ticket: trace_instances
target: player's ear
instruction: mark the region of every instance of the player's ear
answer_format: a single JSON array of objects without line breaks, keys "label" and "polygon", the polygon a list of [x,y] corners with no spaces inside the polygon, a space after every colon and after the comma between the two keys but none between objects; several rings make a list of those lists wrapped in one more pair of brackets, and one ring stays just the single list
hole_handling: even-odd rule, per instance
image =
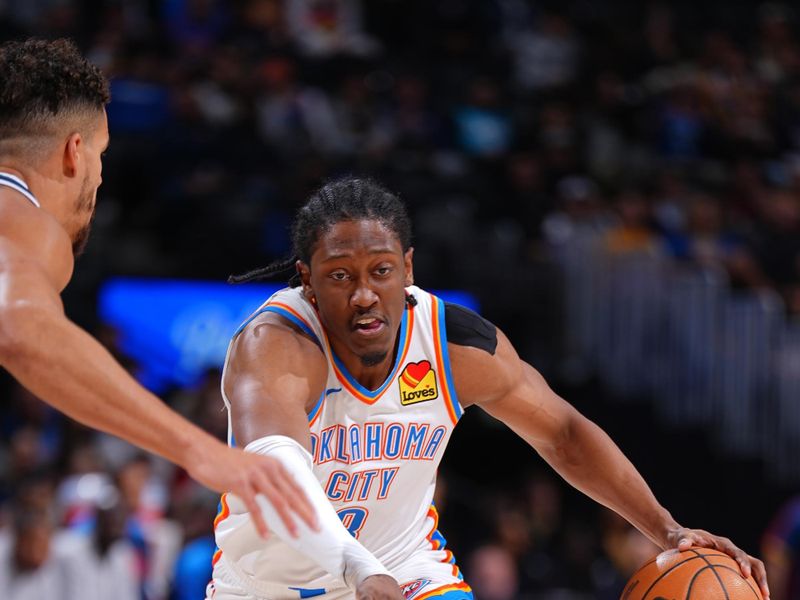
[{"label": "player's ear", "polygon": [[84,152],[84,142],[80,133],[74,132],[68,136],[63,147],[62,166],[62,172],[64,176],[70,178],[75,177],[78,172],[78,168]]},{"label": "player's ear", "polygon": [[414,281],[413,272],[413,256],[414,248],[410,247],[404,254],[405,277],[405,281],[404,285],[407,287],[413,285]]},{"label": "player's ear", "polygon": [[307,300],[315,305],[316,301],[310,282],[310,267],[304,262],[298,259],[295,264],[297,272],[301,282],[303,290],[303,293]]}]

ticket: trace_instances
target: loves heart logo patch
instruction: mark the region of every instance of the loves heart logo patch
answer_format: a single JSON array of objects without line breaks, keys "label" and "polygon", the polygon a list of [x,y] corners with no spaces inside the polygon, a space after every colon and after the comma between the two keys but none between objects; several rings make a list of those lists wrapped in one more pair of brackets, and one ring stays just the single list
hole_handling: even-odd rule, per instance
[{"label": "loves heart logo patch", "polygon": [[404,367],[398,379],[400,390],[401,404],[405,406],[417,403],[436,399],[438,396],[438,389],[435,372],[432,368],[430,362],[425,359],[416,363],[409,363]]}]

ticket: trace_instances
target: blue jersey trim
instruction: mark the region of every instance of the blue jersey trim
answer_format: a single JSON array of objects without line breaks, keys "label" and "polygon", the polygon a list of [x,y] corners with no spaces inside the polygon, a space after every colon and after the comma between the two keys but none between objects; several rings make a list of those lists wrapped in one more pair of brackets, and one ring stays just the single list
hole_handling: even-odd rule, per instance
[{"label": "blue jersey trim", "polygon": [[361,385],[347,370],[344,364],[336,355],[332,347],[330,349],[331,355],[337,368],[347,381],[351,385],[361,394],[371,399],[375,398],[382,393],[389,384],[393,382],[396,377],[406,340],[407,332],[407,328],[408,310],[405,310],[401,321],[401,326],[396,347],[397,349],[394,365],[389,375],[380,387],[373,391],[369,390]]},{"label": "blue jersey trim", "polygon": [[451,590],[441,595],[437,595],[434,597],[438,600],[474,600],[474,596],[472,592],[468,592],[463,590]]},{"label": "blue jersey trim", "polygon": [[233,339],[242,332],[246,326],[262,313],[269,312],[277,314],[288,320],[299,327],[305,333],[319,346],[321,346],[319,339],[311,328],[304,322],[291,313],[280,307],[269,305],[262,308],[253,314],[237,328],[232,337]]},{"label": "blue jersey trim", "polygon": [[458,400],[453,380],[451,369],[447,340],[445,316],[445,303],[441,299],[437,297],[438,319],[439,331],[433,333],[440,336],[439,338],[444,366],[446,381],[450,396],[452,406],[457,419],[461,418],[463,411]]},{"label": "blue jersey trim", "polygon": [[311,589],[295,587],[289,587],[290,590],[293,590],[298,592],[301,599],[313,597],[322,595],[326,593],[326,588],[313,588]]},{"label": "blue jersey trim", "polygon": [[0,173],[0,185],[11,188],[23,195],[33,204],[38,208],[41,207],[40,203],[36,197],[32,193],[26,183],[17,177],[6,173]]},{"label": "blue jersey trim", "polygon": [[327,395],[324,391],[320,396],[317,402],[314,406],[311,411],[308,415],[308,422],[311,423],[316,417],[320,411],[323,404]]}]

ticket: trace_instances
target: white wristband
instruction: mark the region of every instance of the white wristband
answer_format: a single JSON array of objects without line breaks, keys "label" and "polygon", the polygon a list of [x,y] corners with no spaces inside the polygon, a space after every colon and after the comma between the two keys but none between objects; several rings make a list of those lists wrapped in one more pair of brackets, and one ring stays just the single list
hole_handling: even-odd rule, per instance
[{"label": "white wristband", "polygon": [[253,441],[245,447],[244,451],[271,457],[280,460],[286,470],[291,474],[307,495],[317,514],[320,531],[313,531],[304,523],[298,520],[298,537],[292,537],[267,498],[262,495],[256,495],[256,501],[270,530],[291,547],[309,557],[331,574],[340,579],[349,587],[355,589],[367,577],[380,574],[391,575],[383,565],[346,530],[312,471],[313,458],[295,439],[280,435],[271,435]]}]

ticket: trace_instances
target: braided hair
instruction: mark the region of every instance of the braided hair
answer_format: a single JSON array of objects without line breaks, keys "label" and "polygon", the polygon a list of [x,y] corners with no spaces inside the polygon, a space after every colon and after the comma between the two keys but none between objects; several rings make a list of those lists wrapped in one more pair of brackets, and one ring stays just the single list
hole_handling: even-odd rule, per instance
[{"label": "braided hair", "polygon": [[[288,259],[276,261],[264,267],[239,275],[230,275],[228,283],[240,283],[267,279],[294,268],[297,260],[309,264],[314,247],[321,235],[340,222],[363,220],[377,220],[397,236],[405,253],[411,245],[411,223],[405,206],[399,197],[371,179],[351,177],[347,177],[327,183],[317,190],[297,212],[292,228],[292,254]],[[299,275],[295,273],[289,280],[289,286],[296,287],[300,285]]]}]

